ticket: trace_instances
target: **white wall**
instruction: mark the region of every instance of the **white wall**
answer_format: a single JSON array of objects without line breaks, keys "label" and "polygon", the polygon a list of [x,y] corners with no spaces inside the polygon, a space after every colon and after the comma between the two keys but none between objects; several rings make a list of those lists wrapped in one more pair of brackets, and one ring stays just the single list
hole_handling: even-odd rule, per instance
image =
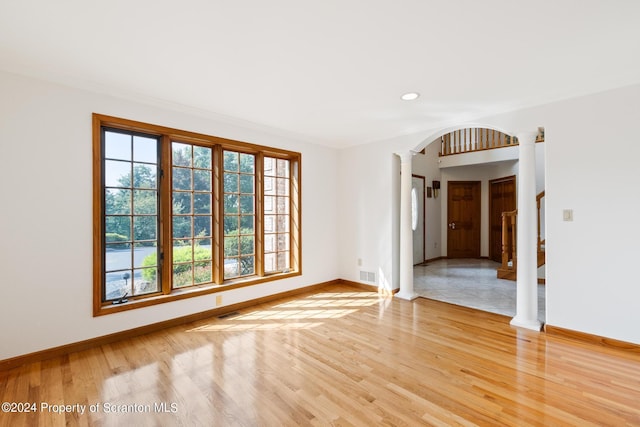
[{"label": "white wall", "polygon": [[336,246],[337,222],[337,152],[332,149],[297,141],[256,128],[182,113],[0,72],[0,280],[2,294],[0,304],[0,360],[32,352],[215,308],[215,294],[94,318],[92,314],[92,146],[91,113],[96,112],[160,125],[298,151],[302,153],[302,218],[303,276],[223,292],[223,306],[338,278]]},{"label": "white wall", "polygon": [[377,286],[387,289],[394,289],[398,288],[399,268],[399,194],[396,190],[400,182],[400,159],[395,153],[403,147],[417,145],[420,141],[419,137],[412,135],[360,146],[352,147],[339,151],[339,208],[338,235],[336,240],[338,253],[340,278],[360,282],[359,271],[376,272]]}]

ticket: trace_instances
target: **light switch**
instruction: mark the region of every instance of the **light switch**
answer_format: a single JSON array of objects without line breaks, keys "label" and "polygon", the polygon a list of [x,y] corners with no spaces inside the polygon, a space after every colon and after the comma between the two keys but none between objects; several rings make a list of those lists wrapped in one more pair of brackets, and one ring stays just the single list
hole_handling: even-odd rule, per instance
[{"label": "light switch", "polygon": [[571,209],[566,209],[564,210],[563,211],[563,220],[566,221],[573,221],[573,210]]}]

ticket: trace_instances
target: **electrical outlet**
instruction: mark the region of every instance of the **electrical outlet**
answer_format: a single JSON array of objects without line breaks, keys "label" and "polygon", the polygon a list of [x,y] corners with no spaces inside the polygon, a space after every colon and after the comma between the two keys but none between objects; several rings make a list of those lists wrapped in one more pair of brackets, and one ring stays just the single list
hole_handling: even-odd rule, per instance
[{"label": "electrical outlet", "polygon": [[569,221],[567,222],[573,221],[573,210],[571,209],[567,209],[563,210],[563,221]]},{"label": "electrical outlet", "polygon": [[222,305],[222,295],[217,295],[216,298],[216,306],[218,306]]},{"label": "electrical outlet", "polygon": [[362,266],[363,262],[361,258],[358,258],[357,260],[357,264],[358,266]]}]

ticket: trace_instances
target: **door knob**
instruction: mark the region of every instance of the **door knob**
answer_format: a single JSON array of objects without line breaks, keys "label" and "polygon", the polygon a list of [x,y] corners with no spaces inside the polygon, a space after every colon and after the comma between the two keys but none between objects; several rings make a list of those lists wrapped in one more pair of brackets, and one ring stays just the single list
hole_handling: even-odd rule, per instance
[{"label": "door knob", "polygon": [[450,227],[448,228],[454,229],[456,228],[456,224],[453,222],[448,225]]}]

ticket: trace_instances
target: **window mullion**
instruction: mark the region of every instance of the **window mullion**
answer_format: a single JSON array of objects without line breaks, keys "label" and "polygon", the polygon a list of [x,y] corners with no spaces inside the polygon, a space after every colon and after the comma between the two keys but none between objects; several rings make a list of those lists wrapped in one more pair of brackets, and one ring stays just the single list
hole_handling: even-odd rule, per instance
[{"label": "window mullion", "polygon": [[214,216],[214,220],[212,233],[213,243],[212,247],[213,267],[213,282],[219,285],[224,282],[224,254],[223,250],[224,234],[224,220],[223,185],[223,158],[221,146],[217,145],[213,147],[213,166],[214,170],[213,177],[213,204],[212,209]]},{"label": "window mullion", "polygon": [[264,199],[263,184],[264,178],[264,154],[261,152],[256,155],[255,166],[255,222],[255,246],[254,250],[255,256],[255,271],[256,275],[261,277],[265,275],[264,270],[264,228],[263,224],[264,220],[264,207],[263,203]]},{"label": "window mullion", "polygon": [[172,190],[171,186],[172,180],[171,155],[171,139],[166,135],[161,138],[161,168],[160,191],[160,214],[161,228],[162,232],[160,238],[162,251],[161,278],[162,294],[170,294],[172,289]]}]

